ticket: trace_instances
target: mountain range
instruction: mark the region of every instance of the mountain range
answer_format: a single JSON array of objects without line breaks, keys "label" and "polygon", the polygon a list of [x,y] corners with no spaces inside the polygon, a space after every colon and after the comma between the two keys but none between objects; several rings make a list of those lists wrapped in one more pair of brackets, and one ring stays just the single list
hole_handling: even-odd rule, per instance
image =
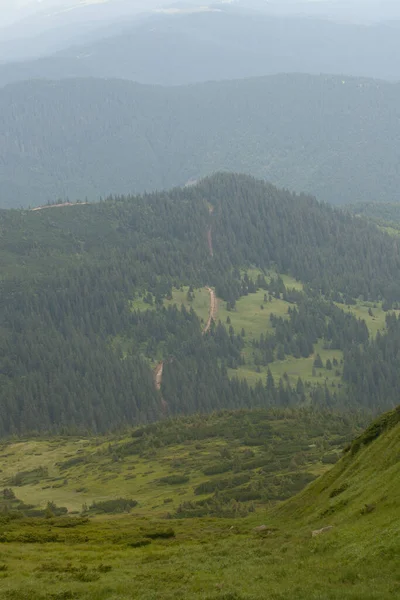
[{"label": "mountain range", "polygon": [[[168,11],[140,13],[132,10],[131,3],[95,5],[96,15],[90,18],[93,5],[83,6],[77,11],[68,11],[47,16],[43,24],[43,17],[32,17],[36,24],[30,22],[13,27],[16,31],[0,32],[0,62],[6,63],[0,67],[0,85],[31,78],[57,78],[83,76],[128,78],[138,82],[171,85],[203,81],[238,78],[290,72],[343,74],[397,80],[400,76],[399,64],[400,46],[397,24],[393,22],[363,24],[339,21],[318,16],[309,17],[295,12],[285,15],[255,11],[241,5],[218,3],[203,7],[189,4],[188,8],[179,6]],[[88,10],[87,20],[81,15]],[[66,14],[70,21],[64,22]]]},{"label": "mountain range", "polygon": [[218,170],[247,172],[293,190],[304,190],[334,204],[348,204],[358,202],[392,202],[399,195],[399,125],[400,85],[373,80],[329,76],[279,75],[270,77],[178,87],[145,86],[122,80],[79,79],[49,82],[39,81],[10,85],[0,91],[0,205],[4,207],[35,206],[62,199],[97,200],[105,195],[148,191],[186,184]]}]

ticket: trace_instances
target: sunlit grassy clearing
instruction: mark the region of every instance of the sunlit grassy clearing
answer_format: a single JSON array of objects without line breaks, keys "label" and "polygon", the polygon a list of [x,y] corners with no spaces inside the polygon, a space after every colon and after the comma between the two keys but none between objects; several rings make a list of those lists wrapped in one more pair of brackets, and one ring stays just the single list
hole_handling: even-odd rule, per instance
[{"label": "sunlit grassy clearing", "polygon": [[392,236],[397,237],[399,237],[400,235],[400,228],[396,227],[392,225],[378,225],[378,226],[380,230],[385,232]]},{"label": "sunlit grassy clearing", "polygon": [[[350,312],[355,316],[365,321],[371,336],[374,338],[377,332],[385,330],[386,326],[385,318],[388,313],[382,310],[382,303],[376,303],[359,301],[354,305],[346,305],[337,303],[337,306],[346,312]],[[391,310],[388,312],[394,312],[398,315],[400,315],[400,310],[391,311]],[[371,308],[372,316],[368,312]]]},{"label": "sunlit grassy clearing", "polygon": [[[188,311],[192,307],[199,317],[201,319],[206,322],[208,318],[210,302],[210,296],[208,290],[205,288],[194,289],[193,300],[189,301],[187,297],[189,289],[189,286],[183,286],[179,289],[173,288],[171,300],[164,299],[163,306],[170,306],[177,305],[179,309],[183,304]],[[155,304],[151,305],[143,300],[142,296],[141,298],[136,298],[130,302],[132,311],[133,310],[145,311],[151,309],[155,309]]]},{"label": "sunlit grassy clearing", "polygon": [[[253,385],[260,379],[265,382],[269,367],[277,383],[280,377],[282,377],[286,374],[291,385],[295,386],[299,377],[305,382],[316,383],[322,384],[326,382],[328,386],[339,385],[341,381],[341,375],[336,375],[336,370],[342,371],[342,365],[339,364],[343,358],[343,353],[338,350],[325,350],[321,341],[315,345],[315,353],[308,358],[301,358],[297,359],[290,356],[282,361],[275,361],[267,366],[259,366],[260,372],[257,371],[257,367],[253,363],[251,355],[251,349],[248,345],[243,352],[246,359],[246,365],[238,368],[228,370],[231,377],[235,376],[241,378],[246,378],[249,383]],[[315,375],[313,375],[313,364],[317,354],[319,354],[324,365],[324,368],[315,370]],[[338,361],[339,365],[331,370],[325,369],[327,359],[333,361],[334,357]]]},{"label": "sunlit grassy clearing", "polygon": [[[261,333],[266,333],[272,330],[270,319],[272,313],[278,316],[287,317],[288,308],[293,305],[280,299],[272,298],[272,302],[264,302],[265,290],[259,290],[255,293],[242,297],[237,301],[235,310],[231,311],[226,311],[226,302],[219,300],[218,317],[222,323],[226,324],[228,316],[236,333],[240,333],[243,327],[245,332],[247,339],[259,339]],[[264,308],[261,308],[262,304]]]},{"label": "sunlit grassy clearing", "polygon": [[172,296],[172,300],[167,300],[163,303],[167,306],[176,304],[179,308],[183,304],[188,311],[191,307],[195,311],[199,318],[206,322],[208,318],[210,305],[210,295],[207,289],[205,288],[194,289],[193,293],[194,297],[193,301],[188,301],[187,296],[189,290],[189,286],[184,286],[180,289],[173,289]]}]

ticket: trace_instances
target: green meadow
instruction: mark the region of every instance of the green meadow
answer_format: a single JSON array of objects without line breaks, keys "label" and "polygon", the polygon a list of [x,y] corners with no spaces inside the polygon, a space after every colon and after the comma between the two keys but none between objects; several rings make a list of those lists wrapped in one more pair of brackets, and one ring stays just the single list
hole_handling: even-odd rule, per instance
[{"label": "green meadow", "polygon": [[[210,298],[210,294],[206,288],[202,288],[194,289],[192,297],[192,301],[188,299],[189,286],[183,286],[179,288],[173,288],[172,293],[172,298],[163,302],[164,306],[175,305],[175,304],[179,307],[183,305],[187,309],[193,308],[193,309],[202,321],[206,322],[209,314]],[[130,304],[132,310],[136,310],[143,311],[155,308],[154,304],[150,304],[144,300],[145,296],[135,298]]]},{"label": "green meadow", "polygon": [[232,500],[263,504],[290,496],[315,476],[327,469],[346,439],[351,439],[356,427],[351,423],[344,424],[341,418],[335,416],[330,423],[328,416],[312,417],[307,412],[297,411],[253,411],[225,412],[207,417],[194,417],[169,421],[116,436],[76,438],[33,439],[3,444],[0,451],[1,464],[0,487],[13,489],[17,498],[28,505],[45,508],[50,501],[73,512],[82,512],[84,506],[90,507],[93,503],[123,498],[136,500],[135,514],[163,516],[175,512],[184,502],[195,502],[214,497],[216,492],[226,495],[226,505]]},{"label": "green meadow", "polygon": [[[386,327],[385,319],[387,313],[382,308],[382,303],[376,303],[359,301],[354,305],[349,305],[349,306],[337,303],[337,306],[343,310],[350,312],[356,317],[365,321],[369,330],[371,338],[374,338],[378,331],[384,331]],[[400,310],[390,310],[391,313],[400,314]],[[371,311],[372,315],[368,312]]]},{"label": "green meadow", "polygon": [[[0,520],[0,598],[7,600],[152,600],[193,599],[198,600],[349,600],[392,600],[400,595],[400,574],[398,566],[400,547],[400,527],[398,517],[398,499],[400,495],[400,463],[398,459],[400,439],[399,412],[394,411],[379,420],[351,444],[339,462],[293,498],[278,504],[260,506],[242,518],[223,518],[209,517],[180,519],[140,514],[134,508],[130,514],[65,517],[38,519],[17,518],[4,510]],[[60,459],[66,449],[60,440]],[[55,453],[57,440],[51,443]],[[36,446],[32,455],[41,450]],[[11,445],[10,453],[17,450]]]}]

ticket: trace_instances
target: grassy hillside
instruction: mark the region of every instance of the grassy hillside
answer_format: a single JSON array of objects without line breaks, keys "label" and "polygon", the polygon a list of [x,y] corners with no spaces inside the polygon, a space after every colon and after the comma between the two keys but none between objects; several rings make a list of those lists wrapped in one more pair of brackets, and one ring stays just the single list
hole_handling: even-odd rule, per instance
[{"label": "grassy hillside", "polygon": [[[12,520],[7,516],[2,517],[0,539],[4,549],[1,556],[0,595],[6,600],[72,598],[98,600],[109,598],[149,600],[155,598],[255,600],[295,598],[299,600],[388,600],[398,596],[400,589],[398,573],[398,555],[400,548],[400,533],[398,520],[400,427],[398,411],[379,420],[354,442],[340,462],[298,496],[271,510],[261,510],[244,519],[217,519],[159,520],[132,515],[119,517],[70,520],[50,517],[44,520]],[[325,527],[332,528],[313,536],[312,532]]]},{"label": "grassy hillside", "polygon": [[[237,511],[246,513],[254,502],[261,505],[289,497],[338,459],[340,451],[358,428],[358,417],[345,418],[327,413],[314,416],[310,411],[254,411],[224,412],[207,417],[201,416],[161,423],[118,436],[90,438],[58,438],[29,440],[3,444],[1,448],[2,468],[0,475],[0,486],[12,488],[17,498],[23,502],[44,509],[49,501],[72,511],[82,512],[82,506],[122,498],[130,498],[138,502],[134,511],[136,515],[157,516],[176,513],[180,506],[182,516],[201,514],[233,514],[231,500],[239,502]],[[217,503],[215,493],[221,495]]]},{"label": "grassy hillside", "polygon": [[236,81],[213,82],[181,87],[165,88],[112,79],[76,79],[60,81],[32,81],[8,86],[0,90],[0,130],[7,131],[0,144],[0,206],[13,207],[41,205],[66,198],[95,201],[110,194],[124,194],[163,189],[195,180],[219,170],[248,173],[289,189],[311,193],[321,200],[337,204],[360,202],[393,202],[397,197],[399,182],[399,85],[366,79],[331,76],[277,75]]},{"label": "grassy hillside", "polygon": [[400,439],[400,407],[378,418],[358,437],[346,447],[344,457],[329,472],[289,502],[277,508],[275,512],[276,517],[280,519],[288,517],[315,523],[316,513],[320,520],[321,527],[329,521],[333,526],[337,523],[356,526],[360,526],[362,516],[372,515],[375,511],[377,518],[388,517],[398,509],[398,500],[400,493],[400,464],[398,458]]}]

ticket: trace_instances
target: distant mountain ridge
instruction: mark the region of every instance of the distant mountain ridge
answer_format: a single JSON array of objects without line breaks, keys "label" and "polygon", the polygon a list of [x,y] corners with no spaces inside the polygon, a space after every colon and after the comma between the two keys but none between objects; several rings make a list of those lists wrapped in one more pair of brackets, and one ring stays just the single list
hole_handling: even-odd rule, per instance
[{"label": "distant mountain ridge", "polygon": [[[0,69],[0,85],[33,78],[58,78],[82,76],[103,77],[117,77],[152,84],[175,85],[213,80],[232,79],[281,73],[297,72],[318,74],[323,73],[343,73],[347,75],[384,78],[390,80],[400,80],[400,41],[397,29],[389,24],[374,24],[367,26],[301,16],[276,16],[248,10],[238,6],[221,4],[216,11],[173,15],[155,14],[144,23],[126,20],[118,33],[111,28],[109,34],[105,31],[101,40],[85,43],[37,60],[3,65]],[[70,44],[80,43],[74,40]]]},{"label": "distant mountain ridge", "polygon": [[129,81],[82,79],[54,82],[29,82],[8,86],[0,91],[0,206],[13,207],[42,205],[60,198],[97,200],[110,194],[124,194],[155,190],[184,184],[220,170],[248,173],[289,189],[306,191],[334,204],[352,204],[358,202],[394,202],[398,200],[400,152],[400,85],[365,79],[325,76],[281,75],[263,78],[166,88],[140,85]]}]

